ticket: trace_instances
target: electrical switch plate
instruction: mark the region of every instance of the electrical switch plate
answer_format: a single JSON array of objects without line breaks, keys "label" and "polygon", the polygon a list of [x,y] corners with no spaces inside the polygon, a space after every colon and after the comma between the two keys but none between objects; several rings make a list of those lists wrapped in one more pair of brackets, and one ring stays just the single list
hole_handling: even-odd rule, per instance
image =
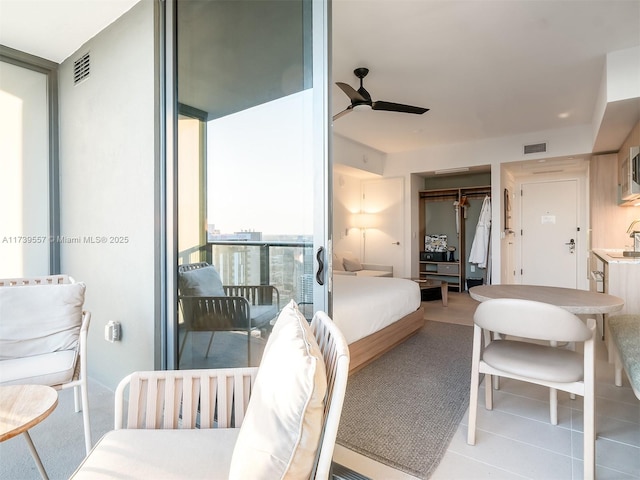
[{"label": "electrical switch plate", "polygon": [[111,342],[119,341],[121,338],[121,324],[116,321],[109,321],[105,328],[105,340]]}]

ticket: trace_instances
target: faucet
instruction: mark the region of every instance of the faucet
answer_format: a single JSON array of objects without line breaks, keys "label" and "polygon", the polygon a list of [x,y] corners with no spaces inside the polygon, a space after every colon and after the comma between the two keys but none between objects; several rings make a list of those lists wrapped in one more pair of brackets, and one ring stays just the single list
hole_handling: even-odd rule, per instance
[{"label": "faucet", "polygon": [[630,237],[634,238],[634,252],[639,253],[640,253],[640,227],[634,230],[634,226],[639,223],[640,223],[640,219],[637,219],[632,222],[628,228],[627,232],[630,236]]}]

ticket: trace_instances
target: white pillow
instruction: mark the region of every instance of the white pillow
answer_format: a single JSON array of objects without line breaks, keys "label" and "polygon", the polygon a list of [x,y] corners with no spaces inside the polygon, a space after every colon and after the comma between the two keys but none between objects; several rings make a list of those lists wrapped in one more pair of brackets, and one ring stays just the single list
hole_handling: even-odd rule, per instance
[{"label": "white pillow", "polygon": [[266,346],[247,410],[232,457],[229,480],[244,480],[309,479],[322,433],[325,396],[327,388],[326,372],[322,354],[307,321],[299,311],[295,302],[291,301],[282,311],[277,320]]},{"label": "white pillow", "polygon": [[355,272],[363,270],[363,267],[361,263],[358,258],[354,257],[349,257],[345,256],[343,260],[344,267],[346,271],[351,272]]},{"label": "white pillow", "polygon": [[180,295],[185,296],[226,296],[221,279],[217,271],[214,266],[206,266],[206,267],[194,269],[179,273],[179,283]]},{"label": "white pillow", "polygon": [[344,271],[343,258],[344,258],[342,254],[333,253],[333,270],[336,271]]},{"label": "white pillow", "polygon": [[13,286],[9,287],[0,287],[0,360],[4,360],[48,353],[57,351],[73,349],[77,346],[82,317],[85,289],[85,283],[74,283],[72,284]]}]

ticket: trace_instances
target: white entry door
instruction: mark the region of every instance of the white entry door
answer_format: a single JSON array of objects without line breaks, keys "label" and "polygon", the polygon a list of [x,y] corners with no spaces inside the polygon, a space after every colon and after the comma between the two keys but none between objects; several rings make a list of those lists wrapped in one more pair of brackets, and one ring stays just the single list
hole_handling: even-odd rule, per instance
[{"label": "white entry door", "polygon": [[552,286],[572,288],[577,288],[577,244],[577,193],[578,189],[576,180],[565,180],[522,184],[521,217],[522,221],[521,254],[522,263],[521,272],[521,284]]},{"label": "white entry door", "polygon": [[365,232],[363,251],[366,258],[362,260],[368,263],[392,264],[394,268],[394,276],[398,276],[403,271],[405,246],[403,245],[404,221],[403,207],[404,195],[404,182],[402,178],[390,178],[363,182],[362,187],[363,196],[362,209],[371,220],[371,225]]}]

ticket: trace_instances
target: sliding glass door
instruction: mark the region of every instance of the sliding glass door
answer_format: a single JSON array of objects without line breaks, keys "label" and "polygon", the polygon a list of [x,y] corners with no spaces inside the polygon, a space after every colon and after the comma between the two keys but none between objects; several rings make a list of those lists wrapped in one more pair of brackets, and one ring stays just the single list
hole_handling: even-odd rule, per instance
[{"label": "sliding glass door", "polygon": [[[327,29],[327,2],[312,0],[194,0],[177,2],[173,11],[175,28],[175,116],[176,234],[175,241],[175,316],[168,330],[174,365],[178,368],[200,368],[257,365],[279,309],[293,299],[309,319],[315,310],[328,308],[324,254],[328,237],[328,196]],[[218,279],[221,285],[214,289],[211,278]]]}]

